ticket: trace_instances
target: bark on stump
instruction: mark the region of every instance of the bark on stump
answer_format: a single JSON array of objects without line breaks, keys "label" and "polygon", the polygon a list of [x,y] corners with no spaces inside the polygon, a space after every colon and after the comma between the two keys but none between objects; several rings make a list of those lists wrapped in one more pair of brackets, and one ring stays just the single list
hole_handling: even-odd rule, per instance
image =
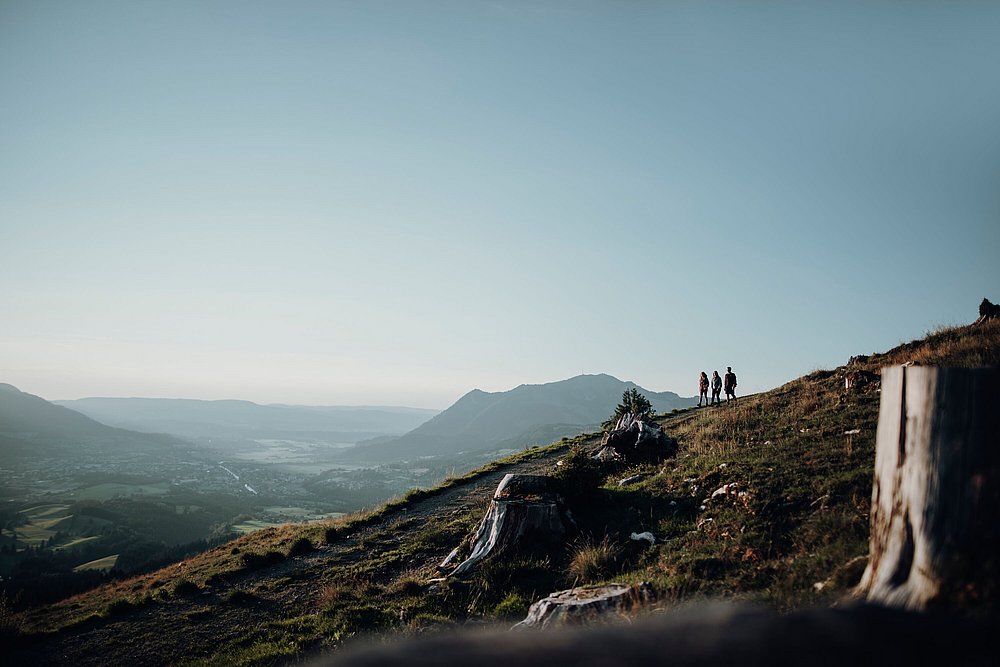
[{"label": "bark on stump", "polygon": [[[534,539],[553,540],[562,538],[573,523],[563,505],[562,500],[554,490],[555,486],[554,480],[548,476],[507,474],[500,483],[488,509],[471,540],[471,552],[456,568],[450,576],[460,576],[471,570],[480,561],[521,544],[529,535]],[[462,545],[449,554],[440,567],[445,568],[458,558]]]},{"label": "bark on stump", "polygon": [[856,591],[870,601],[910,609],[1000,608],[1000,433],[1000,368],[967,369],[923,367],[891,367],[882,370],[882,388],[872,502],[869,564]]},{"label": "bark on stump", "polygon": [[[630,463],[658,462],[677,453],[677,441],[665,434],[659,426],[646,420],[645,415],[636,415],[628,413],[621,417],[614,427],[604,434],[600,447],[593,453],[594,457],[604,460],[611,458],[620,458]],[[609,457],[608,452],[613,452],[613,456]]]},{"label": "bark on stump", "polygon": [[519,623],[514,627],[534,627],[543,628],[559,625],[582,624],[602,620],[611,620],[655,598],[652,586],[648,583],[644,582],[630,587],[617,583],[595,586],[585,586],[557,592],[532,604],[525,620]]}]

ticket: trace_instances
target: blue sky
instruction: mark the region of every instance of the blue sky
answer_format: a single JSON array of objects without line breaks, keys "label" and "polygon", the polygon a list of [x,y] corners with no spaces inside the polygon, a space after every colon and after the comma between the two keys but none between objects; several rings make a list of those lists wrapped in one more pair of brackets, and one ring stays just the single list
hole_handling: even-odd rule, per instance
[{"label": "blue sky", "polygon": [[1000,3],[344,2],[0,2],[0,379],[47,398],[112,395],[242,398],[263,402],[445,406],[473,387],[492,391],[601,371],[656,389],[695,395],[697,371],[734,367],[744,392],[767,389],[813,369],[920,336],[937,325],[970,322],[983,295],[1000,301]]}]

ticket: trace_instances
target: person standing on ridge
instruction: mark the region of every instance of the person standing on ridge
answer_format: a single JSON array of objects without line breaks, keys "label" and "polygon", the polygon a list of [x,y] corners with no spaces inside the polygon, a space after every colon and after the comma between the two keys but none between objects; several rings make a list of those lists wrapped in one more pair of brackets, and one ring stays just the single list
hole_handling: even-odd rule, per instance
[{"label": "person standing on ridge", "polygon": [[720,396],[722,388],[722,380],[717,370],[713,372],[713,376],[711,381],[712,395],[710,404],[721,404],[721,400]]},{"label": "person standing on ridge", "polygon": [[700,373],[699,388],[700,386],[699,402],[698,406],[702,407],[702,398],[704,400],[706,407],[709,403],[708,391],[709,387],[709,380],[707,375],[704,371]]},{"label": "person standing on ridge", "polygon": [[724,377],[725,391],[727,398],[727,403],[731,400],[736,401],[735,389],[737,385],[737,379],[735,373],[733,373],[731,367],[727,367],[727,372]]}]

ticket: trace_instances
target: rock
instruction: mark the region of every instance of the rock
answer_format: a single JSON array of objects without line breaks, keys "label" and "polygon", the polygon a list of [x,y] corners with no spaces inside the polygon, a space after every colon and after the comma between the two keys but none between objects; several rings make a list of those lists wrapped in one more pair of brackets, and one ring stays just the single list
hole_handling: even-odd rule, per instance
[{"label": "rock", "polygon": [[638,533],[632,532],[629,539],[636,541],[648,541],[651,545],[655,544],[655,536],[651,532],[645,531],[647,532]]},{"label": "rock", "polygon": [[439,567],[446,568],[469,546],[468,556],[456,568],[450,576],[460,576],[471,570],[478,562],[517,546],[530,536],[531,540],[560,540],[574,525],[561,497],[555,490],[555,479],[546,476],[507,474],[499,484],[489,508],[473,535],[464,543],[452,551]]},{"label": "rock", "polygon": [[615,583],[598,586],[585,586],[557,592],[532,604],[525,620],[519,623],[515,627],[530,627],[545,628],[562,625],[579,625],[604,620],[612,620],[655,599],[655,593],[648,581],[631,586]]},{"label": "rock", "polygon": [[648,476],[647,474],[641,473],[624,478],[618,481],[618,486],[624,486],[633,482],[638,481]]},{"label": "rock", "polygon": [[732,482],[721,487],[717,489],[711,494],[710,499],[714,499],[720,496],[722,496],[736,493],[736,489],[738,486],[738,482]]}]

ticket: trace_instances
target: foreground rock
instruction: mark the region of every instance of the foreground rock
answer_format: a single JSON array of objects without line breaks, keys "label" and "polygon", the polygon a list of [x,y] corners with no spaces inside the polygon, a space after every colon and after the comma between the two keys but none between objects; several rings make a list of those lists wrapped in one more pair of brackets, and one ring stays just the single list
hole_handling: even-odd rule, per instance
[{"label": "foreground rock", "polygon": [[562,541],[566,533],[573,528],[573,520],[556,490],[556,482],[550,476],[507,474],[500,482],[487,512],[470,540],[451,552],[440,567],[447,568],[463,553],[464,547],[469,549],[468,556],[451,572],[451,576],[460,576],[470,571],[482,560],[504,552],[528,541],[539,543]]},{"label": "foreground rock", "polygon": [[653,600],[655,596],[652,586],[646,582],[631,586],[615,583],[597,586],[585,586],[557,592],[531,605],[526,619],[514,627],[534,627],[543,628],[562,625],[576,625],[618,619],[640,606]]}]

